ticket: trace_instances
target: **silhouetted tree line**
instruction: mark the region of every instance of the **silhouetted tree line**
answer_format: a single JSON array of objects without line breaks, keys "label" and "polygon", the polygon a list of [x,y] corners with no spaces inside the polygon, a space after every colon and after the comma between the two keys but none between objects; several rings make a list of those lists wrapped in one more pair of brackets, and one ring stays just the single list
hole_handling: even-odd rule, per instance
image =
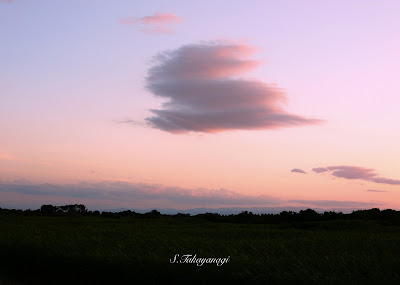
[{"label": "silhouetted tree line", "polygon": [[66,214],[71,215],[83,215],[88,212],[86,206],[82,204],[74,204],[72,205],[57,206],[49,205],[42,205],[40,209],[40,213],[49,216],[61,215],[61,216]]},{"label": "silhouetted tree line", "polygon": [[27,210],[5,209],[0,208],[0,215],[13,215],[36,216],[88,216],[108,218],[122,218],[157,219],[165,218],[182,219],[191,219],[195,218],[213,222],[234,223],[274,224],[285,222],[317,221],[336,220],[351,220],[355,219],[360,220],[384,220],[400,225],[400,211],[390,209],[382,210],[375,208],[364,210],[359,210],[346,214],[341,212],[327,211],[319,213],[312,209],[300,210],[299,212],[289,211],[283,211],[278,214],[253,214],[252,212],[244,211],[238,214],[224,215],[216,213],[209,213],[199,214],[192,216],[190,214],[178,213],[174,215],[162,214],[156,210],[145,213],[138,213],[134,211],[128,210],[118,212],[96,211],[89,211],[84,204],[75,204],[71,205],[58,206],[48,205],[42,205],[38,210]]}]

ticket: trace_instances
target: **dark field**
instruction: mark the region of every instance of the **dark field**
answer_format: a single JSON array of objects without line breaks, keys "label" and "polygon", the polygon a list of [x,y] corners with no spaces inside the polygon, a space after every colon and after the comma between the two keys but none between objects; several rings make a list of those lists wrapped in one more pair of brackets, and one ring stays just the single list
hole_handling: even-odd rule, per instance
[{"label": "dark field", "polygon": [[[59,217],[0,215],[0,263],[1,284],[165,284],[173,282],[177,284],[266,284],[400,284],[400,226],[381,221],[341,220],[271,224],[249,224],[215,223],[192,217],[151,219],[82,217]],[[230,257],[230,262],[219,267],[214,264],[199,266],[195,264],[169,264],[175,254],[195,254],[199,257]]]}]

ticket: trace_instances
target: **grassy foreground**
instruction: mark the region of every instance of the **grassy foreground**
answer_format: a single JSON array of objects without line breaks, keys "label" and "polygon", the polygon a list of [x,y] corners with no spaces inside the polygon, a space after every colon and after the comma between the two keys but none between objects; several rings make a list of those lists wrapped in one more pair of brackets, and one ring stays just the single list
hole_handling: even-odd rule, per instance
[{"label": "grassy foreground", "polygon": [[[265,224],[244,224],[214,223],[194,218],[171,219],[167,218],[155,219],[76,217],[0,216],[0,280],[6,280],[12,284],[167,284],[172,282],[182,284],[262,284],[400,284],[400,227],[376,221],[339,221],[283,223],[275,225]],[[222,266],[170,263],[175,254],[195,254],[199,257],[230,257],[230,261]]]}]

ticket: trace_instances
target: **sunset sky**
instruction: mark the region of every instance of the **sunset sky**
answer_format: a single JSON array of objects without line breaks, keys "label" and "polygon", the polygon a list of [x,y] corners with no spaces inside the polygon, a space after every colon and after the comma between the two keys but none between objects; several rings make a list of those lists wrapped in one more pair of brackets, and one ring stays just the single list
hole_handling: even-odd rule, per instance
[{"label": "sunset sky", "polygon": [[44,204],[84,203],[90,209],[126,208],[131,209],[167,208],[184,209],[207,207],[271,207],[296,206],[332,209],[339,208],[363,209],[372,207],[400,209],[400,1],[293,1],[207,1],[37,0],[0,0],[0,208],[37,208]]}]

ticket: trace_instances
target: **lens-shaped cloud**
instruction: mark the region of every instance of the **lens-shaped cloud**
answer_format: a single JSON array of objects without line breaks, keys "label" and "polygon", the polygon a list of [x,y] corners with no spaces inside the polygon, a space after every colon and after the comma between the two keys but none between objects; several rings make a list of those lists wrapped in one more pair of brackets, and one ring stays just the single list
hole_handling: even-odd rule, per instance
[{"label": "lens-shaped cloud", "polygon": [[303,170],[298,168],[295,168],[290,171],[293,173],[300,173],[305,174],[308,173]]},{"label": "lens-shaped cloud", "polygon": [[322,167],[314,168],[312,170],[317,173],[330,172],[333,176],[341,178],[350,179],[358,179],[366,181],[385,184],[394,185],[400,185],[400,180],[395,179],[391,179],[378,176],[374,169],[367,168],[363,167],[353,166],[330,166],[326,167]]},{"label": "lens-shaped cloud", "polygon": [[212,133],[230,130],[258,130],[318,124],[321,120],[307,118],[290,113],[284,110],[282,105],[286,102],[285,92],[281,89],[257,79],[247,79],[240,77],[246,72],[260,65],[259,61],[248,58],[255,52],[255,48],[245,44],[226,42],[209,43],[186,45],[174,50],[162,52],[154,58],[154,65],[150,68],[146,80],[148,90],[156,96],[167,99],[162,109],[150,110],[154,115],[145,119],[152,127],[173,133],[201,132]]}]

